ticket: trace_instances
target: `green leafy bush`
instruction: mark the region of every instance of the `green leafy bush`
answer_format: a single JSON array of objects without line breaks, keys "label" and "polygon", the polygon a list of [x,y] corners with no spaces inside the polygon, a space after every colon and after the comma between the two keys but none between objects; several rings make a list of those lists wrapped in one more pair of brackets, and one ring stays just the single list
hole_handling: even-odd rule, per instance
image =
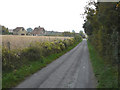
[{"label": "green leafy bush", "polygon": [[18,66],[18,65],[21,61],[20,62],[20,57],[18,53],[19,52],[17,52],[14,50],[11,51],[6,48],[2,48],[2,67],[3,71],[8,71],[13,70],[19,67]]},{"label": "green leafy bush", "polygon": [[32,46],[34,47],[30,47],[28,48],[23,50],[21,54],[21,58],[30,60],[31,61],[37,60],[42,58],[42,49],[40,47],[36,47]]}]

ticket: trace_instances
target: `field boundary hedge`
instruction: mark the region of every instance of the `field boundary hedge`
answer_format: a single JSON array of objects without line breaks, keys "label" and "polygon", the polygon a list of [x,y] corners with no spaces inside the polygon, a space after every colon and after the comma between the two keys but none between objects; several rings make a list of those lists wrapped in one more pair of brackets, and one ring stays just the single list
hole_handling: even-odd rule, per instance
[{"label": "field boundary hedge", "polygon": [[3,50],[2,55],[3,72],[2,83],[2,87],[5,88],[10,88],[16,86],[18,84],[28,76],[36,72],[47,65],[47,64],[51,63],[51,62],[64,54],[69,51],[76,46],[76,45],[82,41],[82,38],[80,37],[74,37],[76,38],[67,39],[63,41],[61,40],[56,40],[53,42],[46,42],[42,43],[36,42],[37,43],[30,45],[32,46],[22,50],[12,50],[10,51],[5,48],[1,49]]}]

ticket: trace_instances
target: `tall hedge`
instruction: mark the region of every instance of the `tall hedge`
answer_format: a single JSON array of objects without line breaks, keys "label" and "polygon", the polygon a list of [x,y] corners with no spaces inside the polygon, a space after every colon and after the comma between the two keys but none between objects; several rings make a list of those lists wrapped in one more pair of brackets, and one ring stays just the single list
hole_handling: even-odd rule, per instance
[{"label": "tall hedge", "polygon": [[[85,10],[86,18],[85,22],[83,26],[83,27],[88,36],[88,38],[89,40],[99,53],[101,56],[102,57],[104,58],[105,62],[113,64],[117,64],[119,62],[120,48],[119,50],[120,44],[120,19],[119,21],[120,17],[120,3],[114,2],[100,2],[94,3],[96,2],[90,2],[86,7],[86,12]],[[93,5],[95,6],[95,10],[94,8],[90,8],[92,4]]]}]

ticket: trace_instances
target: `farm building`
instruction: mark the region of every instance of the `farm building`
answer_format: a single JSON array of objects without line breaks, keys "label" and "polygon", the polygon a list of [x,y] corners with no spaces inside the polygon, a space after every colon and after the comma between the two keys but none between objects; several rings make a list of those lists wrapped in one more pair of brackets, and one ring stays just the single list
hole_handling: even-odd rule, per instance
[{"label": "farm building", "polygon": [[18,27],[14,29],[13,30],[13,35],[26,35],[27,33],[27,31],[22,27]]},{"label": "farm building", "polygon": [[48,36],[58,36],[62,35],[62,32],[52,31],[45,31],[45,35]]},{"label": "farm building", "polygon": [[34,36],[40,36],[45,34],[45,29],[39,26],[39,27],[34,28],[34,30],[30,33]]}]

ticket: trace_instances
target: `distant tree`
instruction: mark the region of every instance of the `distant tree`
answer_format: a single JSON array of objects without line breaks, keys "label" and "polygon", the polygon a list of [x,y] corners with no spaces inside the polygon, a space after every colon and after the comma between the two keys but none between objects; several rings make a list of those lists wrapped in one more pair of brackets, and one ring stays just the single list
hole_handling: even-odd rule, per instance
[{"label": "distant tree", "polygon": [[75,30],[72,30],[72,33],[75,33]]},{"label": "distant tree", "polygon": [[82,36],[83,35],[83,31],[81,31],[78,33]]},{"label": "distant tree", "polygon": [[34,30],[31,28],[27,28],[27,32],[32,32]]},{"label": "distant tree", "polygon": [[81,29],[79,33],[82,38],[85,38],[85,33],[84,35],[83,30],[82,32]]},{"label": "distant tree", "polygon": [[72,36],[76,37],[75,36],[75,30],[72,30]]},{"label": "distant tree", "polygon": [[7,28],[4,26],[2,26],[2,35],[10,34],[9,33],[8,28]]},{"label": "distant tree", "polygon": [[61,34],[64,36],[70,36],[68,37],[72,36],[72,33],[66,31]]}]

